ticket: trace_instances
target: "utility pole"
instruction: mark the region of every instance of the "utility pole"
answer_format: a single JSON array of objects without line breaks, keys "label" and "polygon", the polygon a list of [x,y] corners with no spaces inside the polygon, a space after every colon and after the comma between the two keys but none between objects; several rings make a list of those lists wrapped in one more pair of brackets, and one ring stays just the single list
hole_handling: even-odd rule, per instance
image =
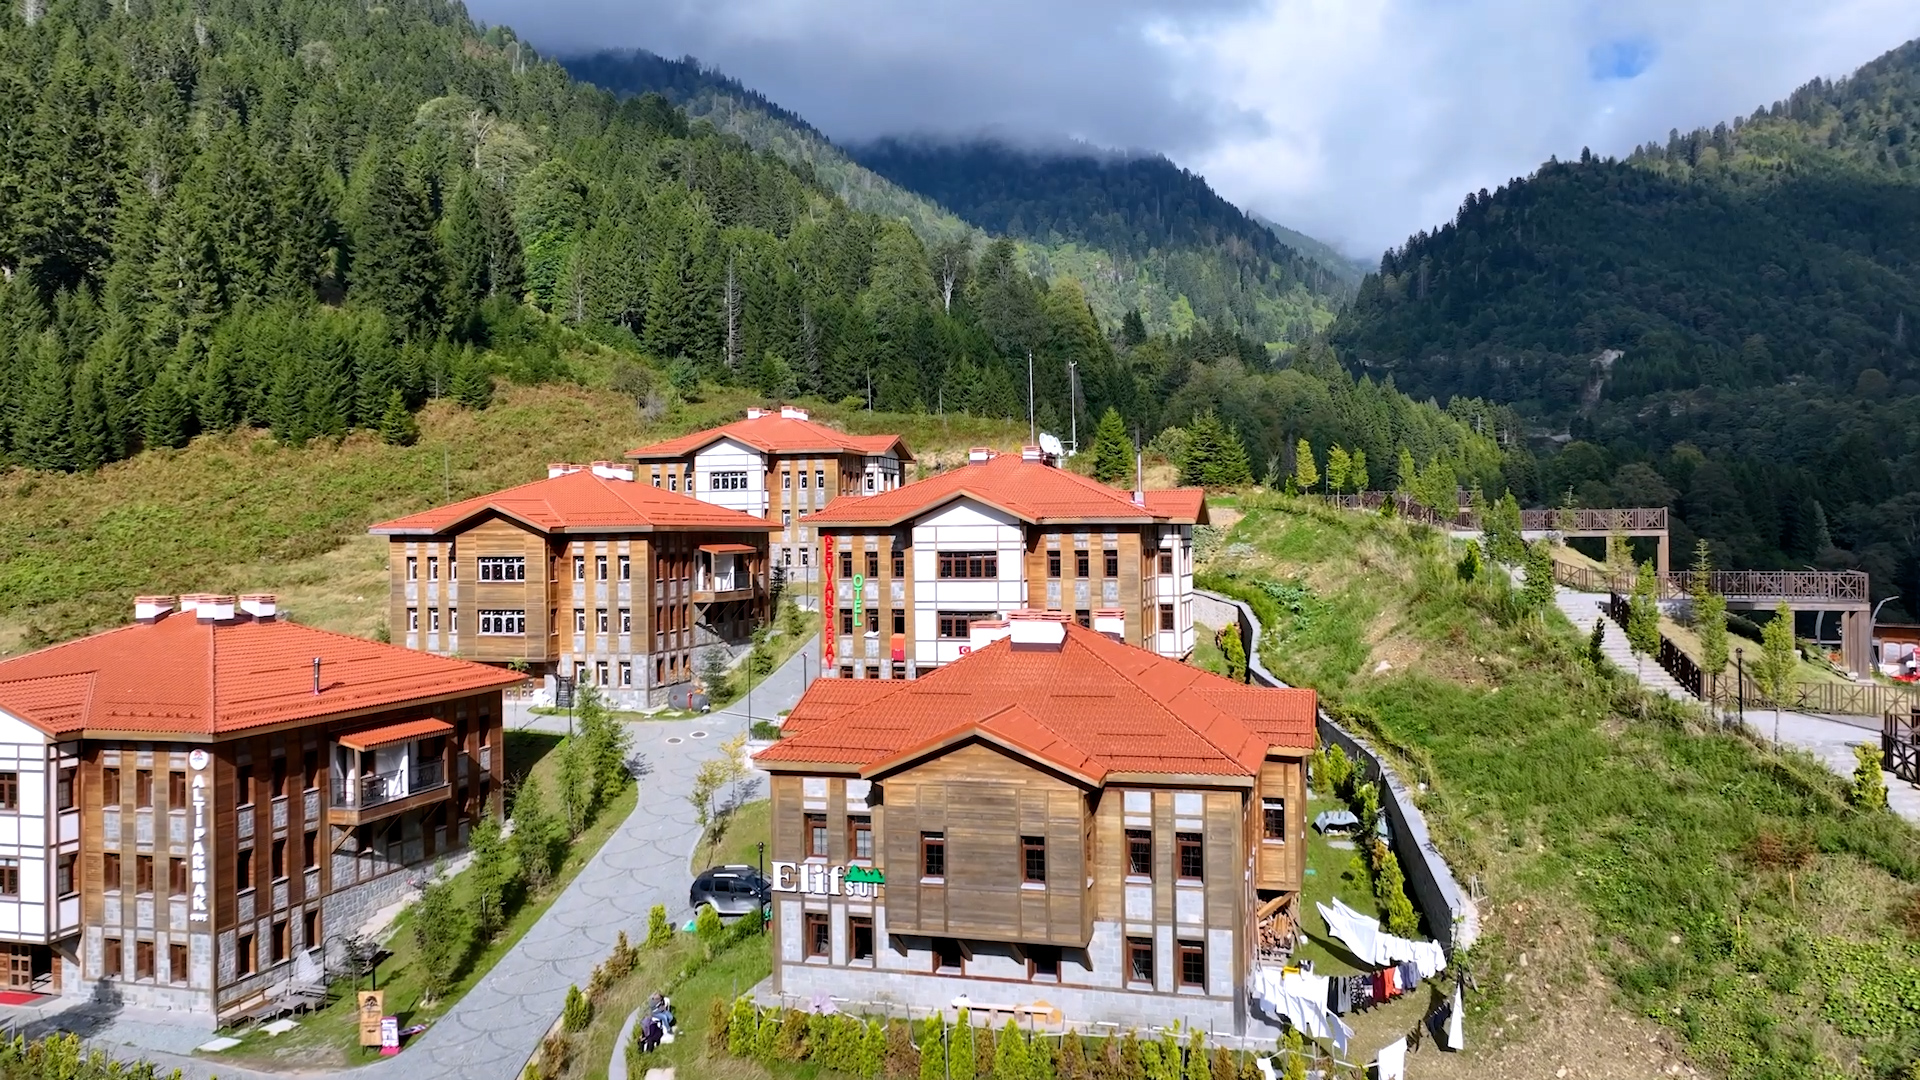
[{"label": "utility pole", "polygon": [[1077,455],[1077,409],[1078,403],[1077,380],[1077,360],[1069,359],[1068,363],[1070,379],[1070,422],[1071,430],[1070,439],[1072,447],[1070,456]]},{"label": "utility pole", "polygon": [[1032,352],[1030,347],[1027,351],[1027,361],[1029,380],[1029,404],[1030,444],[1037,444],[1037,426],[1035,421],[1034,402],[1034,383],[1033,360]]}]

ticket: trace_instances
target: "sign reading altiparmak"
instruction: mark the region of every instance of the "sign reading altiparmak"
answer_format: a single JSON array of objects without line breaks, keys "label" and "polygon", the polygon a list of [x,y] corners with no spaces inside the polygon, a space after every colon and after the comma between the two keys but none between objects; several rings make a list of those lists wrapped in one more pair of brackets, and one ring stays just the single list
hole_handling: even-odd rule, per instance
[{"label": "sign reading altiparmak", "polygon": [[203,749],[196,748],[189,754],[189,764],[193,771],[190,789],[190,800],[193,817],[190,853],[190,880],[191,884],[190,921],[205,922],[209,919],[208,897],[207,838],[207,779],[205,770],[210,758]]},{"label": "sign reading altiparmak", "polygon": [[882,872],[874,868],[858,866],[830,866],[814,863],[774,862],[772,891],[818,896],[847,896],[852,898],[871,899],[877,897],[879,887],[885,883]]}]

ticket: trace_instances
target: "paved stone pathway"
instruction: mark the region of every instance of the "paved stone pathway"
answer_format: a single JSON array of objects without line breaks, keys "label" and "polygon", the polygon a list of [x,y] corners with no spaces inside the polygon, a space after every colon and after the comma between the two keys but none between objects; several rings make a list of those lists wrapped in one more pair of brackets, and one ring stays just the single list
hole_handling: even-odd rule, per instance
[{"label": "paved stone pathway", "polygon": [[[634,940],[644,939],[650,907],[663,902],[677,923],[688,915],[689,861],[700,834],[688,796],[699,764],[716,753],[721,742],[747,730],[750,722],[745,701],[696,719],[631,723],[641,773],[639,805],[536,925],[449,1011],[397,1056],[340,1073],[370,1080],[514,1080],[560,1012],[569,985],[586,983],[592,968],[609,954],[621,930]],[[187,1050],[210,1037],[200,1028],[184,1046],[179,1039],[187,1026],[167,1023],[167,1014],[123,1010],[76,1028],[102,1049],[119,1057],[144,1057],[193,1080],[269,1078],[276,1075],[223,1065],[217,1058],[185,1057]],[[754,690],[752,719],[770,719],[795,703],[818,666],[816,639]],[[538,716],[523,710],[509,712],[509,726],[565,730],[566,718]],[[78,1009],[60,1015],[79,1021]]]},{"label": "paved stone pathway", "polygon": [[1614,666],[1631,675],[1636,674],[1643,685],[1677,700],[1692,702],[1697,700],[1650,657],[1636,659],[1623,629],[1603,613],[1607,596],[1576,591],[1562,586],[1556,586],[1555,603],[1577,629],[1589,635],[1596,619],[1603,623],[1605,630],[1602,651]]}]

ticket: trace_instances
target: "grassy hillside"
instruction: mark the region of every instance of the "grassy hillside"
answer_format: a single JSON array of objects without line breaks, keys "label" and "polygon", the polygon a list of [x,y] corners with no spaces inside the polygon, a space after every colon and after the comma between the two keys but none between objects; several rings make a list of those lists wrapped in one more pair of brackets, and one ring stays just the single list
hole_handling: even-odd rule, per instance
[{"label": "grassy hillside", "polygon": [[[1420,1075],[1651,1076],[1665,1068],[1667,1044],[1710,1073],[1744,1077],[1895,1077],[1920,1058],[1920,947],[1909,937],[1920,870],[1920,836],[1891,815],[1848,808],[1841,783],[1812,759],[1723,731],[1585,660],[1581,629],[1523,611],[1504,581],[1459,582],[1449,541],[1399,522],[1273,499],[1253,502],[1203,567],[1203,581],[1251,598],[1272,632],[1263,640],[1263,659],[1280,678],[1319,687],[1331,708],[1390,749],[1424,789],[1419,800],[1459,878],[1480,882],[1485,936],[1468,963],[1483,992],[1471,998],[1475,1048]],[[1806,863],[1790,875],[1778,856],[1800,846]]]},{"label": "grassy hillside", "polygon": [[[155,450],[88,474],[0,472],[0,655],[126,621],[136,592],[277,590],[293,619],[368,636],[384,627],[385,541],[363,535],[370,523],[543,476],[547,462],[616,459],[638,444],[738,418],[747,405],[767,403],[742,391],[711,391],[702,403],[676,405],[659,422],[643,423],[630,399],[606,389],[550,385],[503,388],[493,407],[479,412],[436,401],[420,414],[422,437],[413,447],[391,446],[366,433],[292,449],[255,430],[199,438],[184,450]],[[901,432],[924,461],[952,461],[975,443],[1011,449],[1024,440],[1025,426],[970,418],[868,413],[812,401],[815,417],[860,432]]]}]

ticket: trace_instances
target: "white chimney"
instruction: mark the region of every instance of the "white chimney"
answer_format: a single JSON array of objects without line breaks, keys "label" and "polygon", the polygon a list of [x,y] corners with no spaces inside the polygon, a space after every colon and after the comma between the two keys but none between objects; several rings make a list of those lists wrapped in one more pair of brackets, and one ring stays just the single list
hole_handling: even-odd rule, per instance
[{"label": "white chimney", "polygon": [[803,421],[809,420],[809,412],[801,408],[789,405],[782,405],[780,411],[781,418]]},{"label": "white chimney", "polygon": [[1034,445],[1026,445],[1021,448],[1022,462],[1044,462],[1045,456],[1041,447]]},{"label": "white chimney", "polygon": [[155,623],[173,611],[175,599],[173,596],[145,595],[135,597],[135,620],[140,623],[147,624]]},{"label": "white chimney", "polygon": [[768,411],[764,409],[756,407],[751,407],[746,410],[746,419],[751,420],[756,420],[768,415]]},{"label": "white chimney", "polygon": [[194,613],[204,598],[206,594],[196,593],[192,594],[182,594],[179,598],[178,611],[183,614]]},{"label": "white chimney", "polygon": [[635,475],[634,470],[631,466],[619,465],[606,461],[595,461],[591,466],[593,474],[597,477],[614,480],[633,481]]},{"label": "white chimney", "polygon": [[258,593],[242,595],[239,599],[240,610],[257,621],[273,620],[277,615],[277,597],[273,594]]},{"label": "white chimney", "polygon": [[1092,612],[1092,630],[1117,642],[1124,642],[1125,628],[1125,609],[1098,609]]},{"label": "white chimney", "polygon": [[568,463],[548,463],[548,478],[551,479],[579,471],[581,467]]},{"label": "white chimney", "polygon": [[1040,647],[1058,650],[1065,638],[1068,615],[1064,612],[1027,610],[1014,612],[1009,615],[1012,641],[1015,646]]},{"label": "white chimney", "polygon": [[236,598],[231,595],[202,594],[194,611],[199,622],[229,621],[234,618],[236,607]]},{"label": "white chimney", "polygon": [[1008,620],[976,620],[969,624],[969,652],[976,652],[996,641],[1009,636],[1011,632]]},{"label": "white chimney", "polygon": [[983,447],[973,447],[968,450],[968,464],[975,464],[987,462],[995,457],[995,453],[991,448]]}]

